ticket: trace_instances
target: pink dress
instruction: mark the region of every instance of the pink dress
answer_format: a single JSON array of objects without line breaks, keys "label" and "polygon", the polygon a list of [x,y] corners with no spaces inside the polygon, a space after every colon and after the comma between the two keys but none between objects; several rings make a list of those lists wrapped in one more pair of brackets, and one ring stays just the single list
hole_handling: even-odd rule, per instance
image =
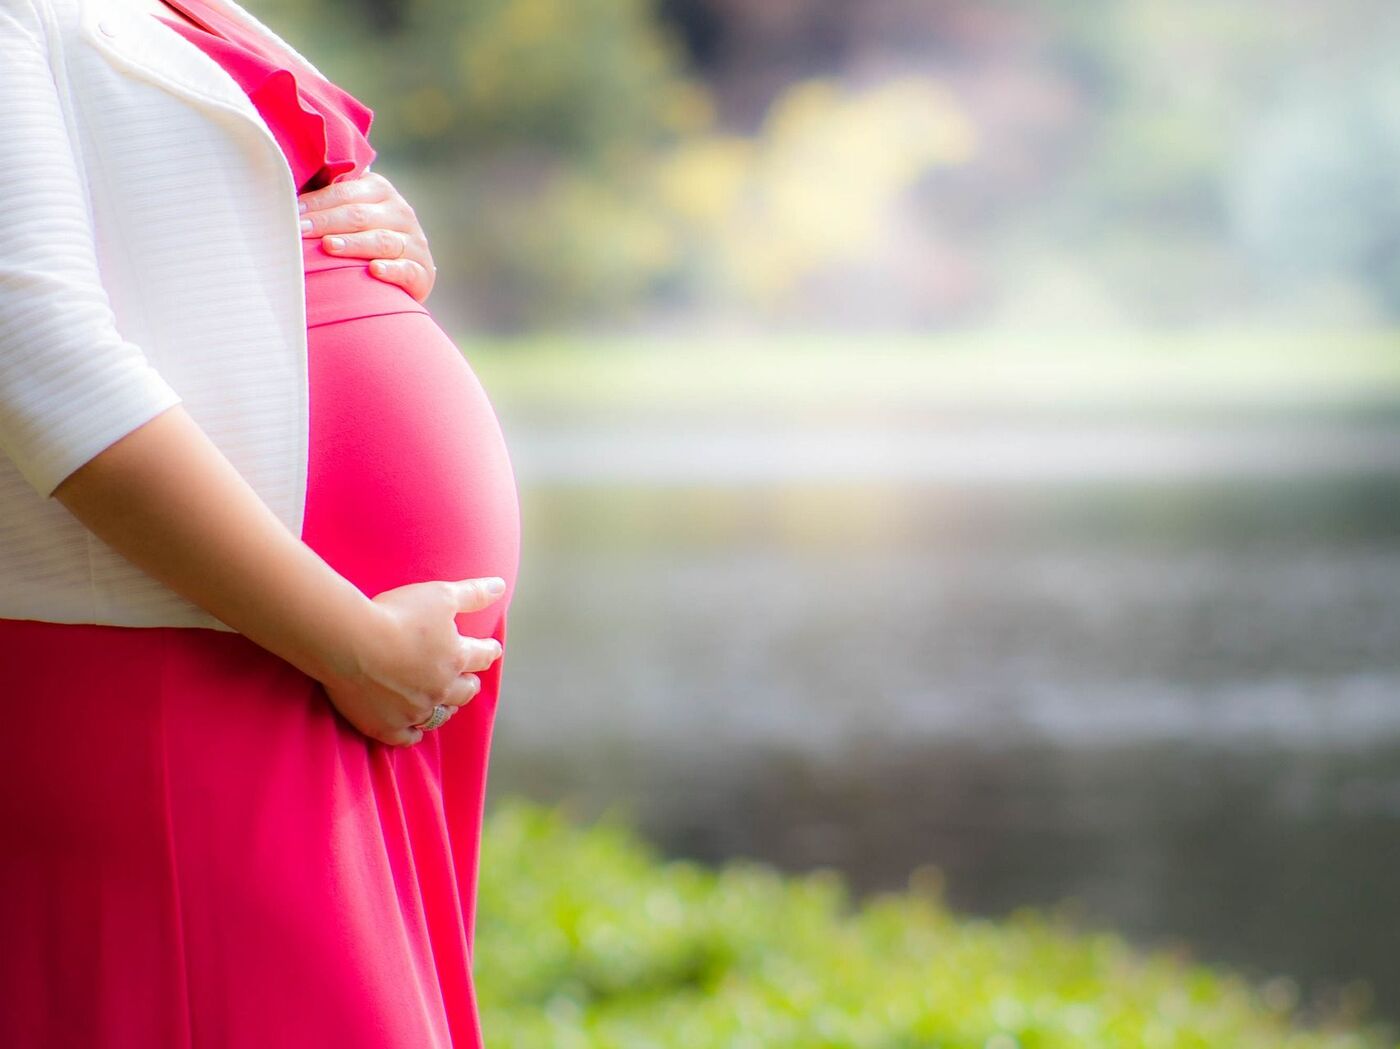
[{"label": "pink dress", "polygon": [[[0,1044],[10,1049],[162,1049],[166,1047],[417,1049],[482,1045],[471,979],[477,867],[490,738],[504,657],[482,674],[482,692],[452,719],[411,748],[390,747],[366,738],[337,713],[320,684],[239,634],[192,628],[135,628],[0,619],[0,693],[6,754],[0,765]],[[409,582],[500,575],[509,586],[503,599],[456,622],[463,634],[504,641],[519,559],[519,503],[510,461],[492,405],[461,352],[408,292],[370,276],[366,261],[333,257],[306,239],[310,442],[304,540],[369,596]],[[246,89],[281,145],[302,190],[359,175],[375,155],[366,138],[372,113],[338,88],[292,72],[256,38],[197,0],[177,4],[208,31],[156,15],[216,60]]]}]

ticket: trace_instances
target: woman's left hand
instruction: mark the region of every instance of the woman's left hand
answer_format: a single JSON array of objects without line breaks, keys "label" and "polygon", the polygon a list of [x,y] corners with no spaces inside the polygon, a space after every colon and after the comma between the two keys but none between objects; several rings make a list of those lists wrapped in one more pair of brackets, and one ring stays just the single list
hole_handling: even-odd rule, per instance
[{"label": "woman's left hand", "polygon": [[330,255],[372,259],[368,271],[377,278],[403,287],[420,303],[426,301],[435,281],[436,271],[425,235],[412,208],[384,176],[371,171],[358,178],[341,181],[299,195],[303,237],[321,237],[324,250]]}]

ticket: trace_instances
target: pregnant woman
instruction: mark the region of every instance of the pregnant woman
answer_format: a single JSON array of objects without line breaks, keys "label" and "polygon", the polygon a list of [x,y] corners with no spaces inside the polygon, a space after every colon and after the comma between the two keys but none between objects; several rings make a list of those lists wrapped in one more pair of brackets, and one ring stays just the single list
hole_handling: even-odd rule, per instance
[{"label": "pregnant woman", "polygon": [[[230,0],[0,0],[0,188],[8,214],[0,239],[0,444],[0,708],[6,748],[0,767],[0,1045],[27,1047],[479,1047],[471,972],[477,861],[488,752],[519,555],[519,499],[495,412],[466,359],[408,289],[373,276],[365,259],[327,253],[319,236],[300,236],[301,267],[282,253],[298,223],[292,194],[361,178],[375,155],[367,139],[372,113]],[[225,239],[200,234],[201,225],[237,213]],[[226,196],[216,180],[236,169],[242,181]]]}]

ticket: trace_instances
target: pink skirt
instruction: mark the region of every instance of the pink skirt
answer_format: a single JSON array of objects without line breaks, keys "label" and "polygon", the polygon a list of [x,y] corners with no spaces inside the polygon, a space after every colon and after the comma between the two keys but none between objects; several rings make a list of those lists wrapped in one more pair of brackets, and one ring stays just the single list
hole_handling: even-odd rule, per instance
[{"label": "pink skirt", "polygon": [[[192,628],[137,628],[0,620],[0,695],[7,751],[0,775],[0,1038],[8,1049],[317,1046],[393,1049],[482,1045],[471,975],[477,868],[489,746],[505,656],[482,674],[482,692],[452,719],[412,748],[387,747],[362,735],[335,711],[320,684],[239,634]],[[307,248],[311,433],[304,540],[368,595],[414,581],[500,575],[507,594],[487,609],[458,617],[461,633],[504,641],[519,559],[519,503],[503,436],[489,400],[457,347],[411,297],[342,259],[332,266],[313,240]]]}]

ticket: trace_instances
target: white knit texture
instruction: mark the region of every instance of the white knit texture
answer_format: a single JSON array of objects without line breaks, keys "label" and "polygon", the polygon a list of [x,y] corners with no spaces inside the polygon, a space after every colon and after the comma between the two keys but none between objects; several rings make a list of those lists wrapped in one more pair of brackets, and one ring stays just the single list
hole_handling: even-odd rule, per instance
[{"label": "white knit texture", "polygon": [[[135,626],[226,626],[153,579],[97,539],[50,495],[68,474],[159,413],[180,402],[293,534],[300,534],[305,495],[307,406],[305,304],[295,186],[285,158],[246,95],[211,58],[150,15],[112,0],[0,0],[0,313],[0,617]],[[230,0],[219,0],[228,12],[305,61]]]}]

